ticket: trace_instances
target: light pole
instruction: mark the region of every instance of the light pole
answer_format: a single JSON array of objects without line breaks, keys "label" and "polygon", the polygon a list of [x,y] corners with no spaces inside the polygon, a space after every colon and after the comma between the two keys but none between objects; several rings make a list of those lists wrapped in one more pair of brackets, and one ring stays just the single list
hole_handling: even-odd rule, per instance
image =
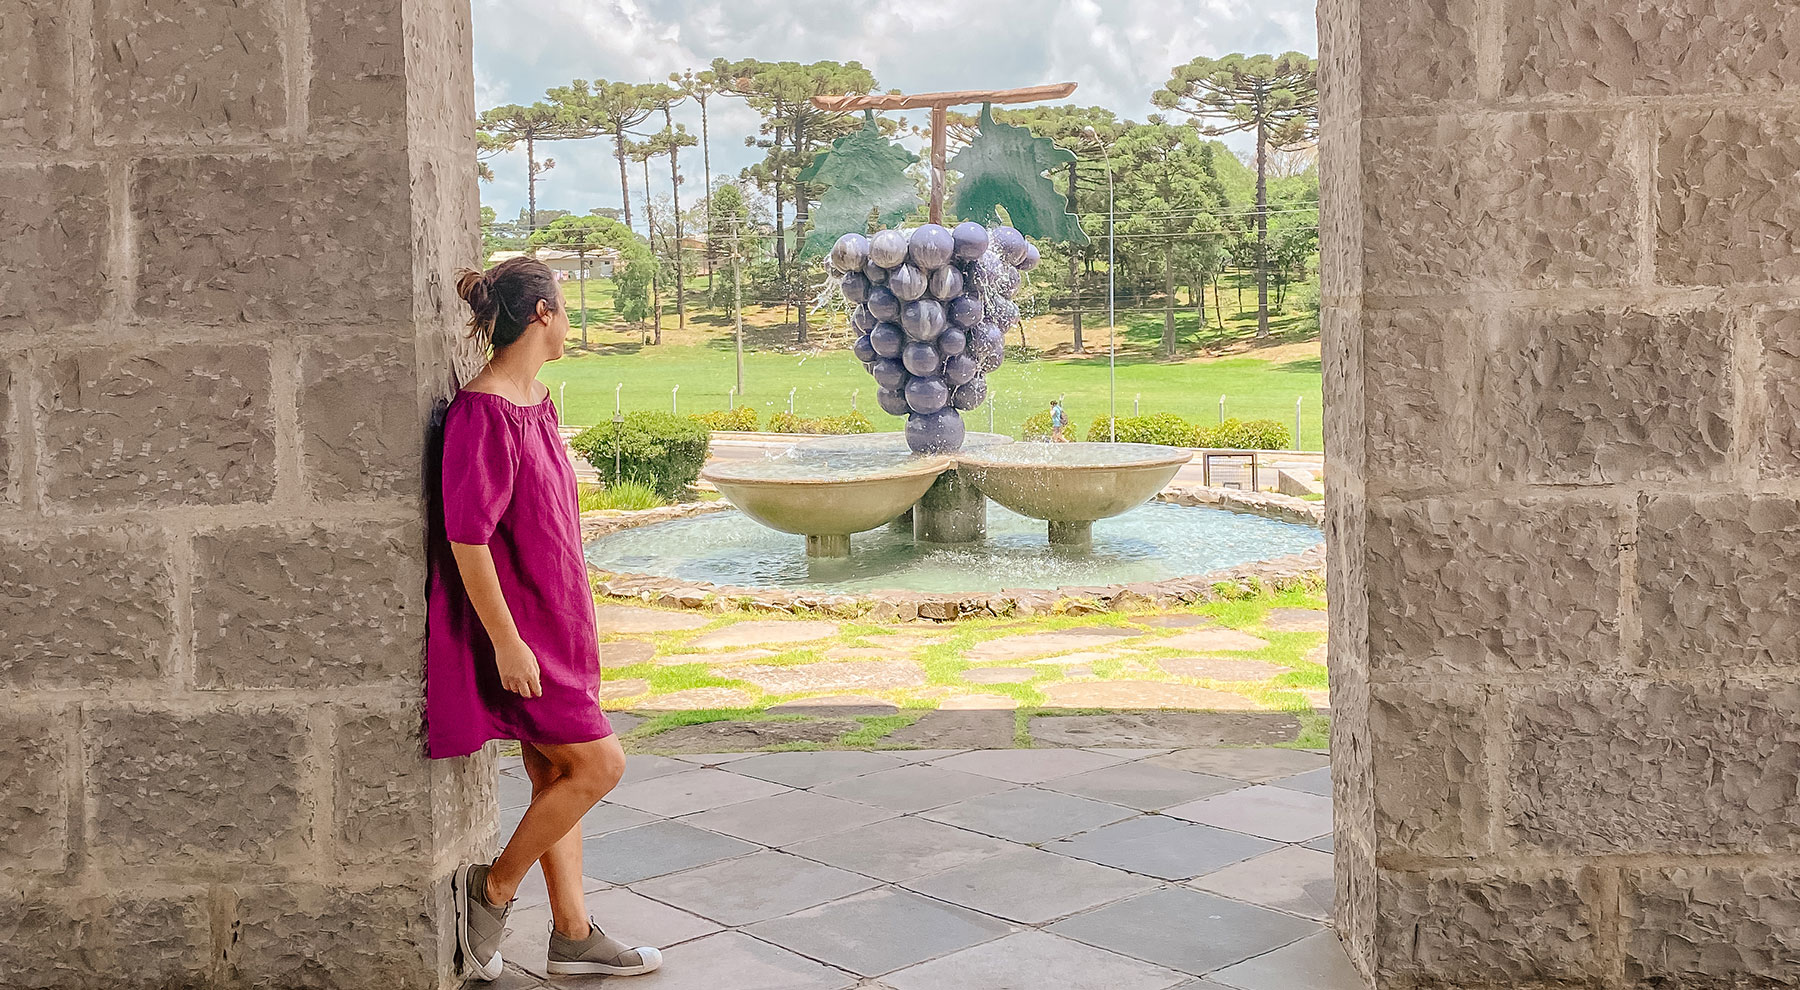
[{"label": "light pole", "polygon": [[1083,137],[1103,152],[1108,180],[1108,304],[1109,326],[1109,441],[1116,442],[1116,360],[1115,257],[1114,177],[1110,159],[1110,149],[1091,125],[1083,129]]}]

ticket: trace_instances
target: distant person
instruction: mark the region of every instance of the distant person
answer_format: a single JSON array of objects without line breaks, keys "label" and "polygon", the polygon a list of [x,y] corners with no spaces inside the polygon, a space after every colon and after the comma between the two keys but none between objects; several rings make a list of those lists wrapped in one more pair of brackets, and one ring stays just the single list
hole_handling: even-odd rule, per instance
[{"label": "distant person", "polygon": [[489,864],[462,864],[452,876],[457,932],[466,977],[494,981],[504,970],[499,948],[516,891],[535,862],[543,869],[553,920],[547,952],[548,973],[629,976],[655,971],[662,961],[657,948],[628,946],[604,934],[586,913],[580,820],[621,780],[626,758],[597,699],[600,685],[596,617],[579,540],[578,490],[547,387],[537,380],[544,363],[560,358],[570,327],[552,271],[540,261],[524,257],[506,260],[487,272],[460,271],[456,290],[472,309],[471,337],[493,353],[482,371],[461,388],[447,410],[443,431],[442,524],[452,560],[434,553],[429,590],[426,701],[428,752],[435,759],[473,754],[490,740],[518,740],[532,787],[532,801],[498,858]]},{"label": "distant person", "polygon": [[1057,443],[1064,443],[1068,442],[1065,432],[1067,421],[1066,414],[1059,401],[1054,399],[1050,401],[1051,433],[1051,441]]}]

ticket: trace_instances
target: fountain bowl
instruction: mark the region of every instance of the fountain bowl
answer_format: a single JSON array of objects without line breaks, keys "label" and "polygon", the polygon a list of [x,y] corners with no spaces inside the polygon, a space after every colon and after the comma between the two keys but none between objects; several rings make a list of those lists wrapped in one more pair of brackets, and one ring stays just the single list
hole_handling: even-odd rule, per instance
[{"label": "fountain bowl", "polygon": [[953,462],[949,457],[878,457],[833,469],[816,461],[775,459],[717,463],[700,474],[744,514],[771,529],[808,537],[809,546],[822,551],[821,555],[840,556],[848,551],[848,535],[879,527],[911,508]]},{"label": "fountain bowl", "polygon": [[958,454],[957,469],[985,495],[1018,514],[1047,521],[1052,543],[1081,544],[1088,542],[1091,522],[1127,512],[1159,493],[1191,458],[1191,453],[1178,448],[1146,444],[1120,443],[1020,443]]}]

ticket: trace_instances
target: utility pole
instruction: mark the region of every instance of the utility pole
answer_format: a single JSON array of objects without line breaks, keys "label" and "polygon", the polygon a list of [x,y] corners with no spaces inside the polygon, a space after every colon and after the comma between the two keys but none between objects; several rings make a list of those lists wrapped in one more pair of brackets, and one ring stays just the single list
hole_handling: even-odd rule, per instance
[{"label": "utility pole", "polygon": [[742,396],[744,390],[743,367],[743,327],[741,307],[741,228],[733,234],[732,245],[732,260],[734,287],[734,309],[737,395]]}]

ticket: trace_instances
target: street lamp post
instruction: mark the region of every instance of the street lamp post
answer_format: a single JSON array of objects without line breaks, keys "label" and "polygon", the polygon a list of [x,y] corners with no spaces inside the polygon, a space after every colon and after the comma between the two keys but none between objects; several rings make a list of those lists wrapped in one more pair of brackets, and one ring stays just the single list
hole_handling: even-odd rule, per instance
[{"label": "street lamp post", "polygon": [[1116,370],[1115,247],[1116,241],[1115,230],[1114,177],[1110,159],[1110,149],[1091,125],[1083,129],[1083,137],[1106,153],[1105,163],[1108,180],[1108,304],[1109,326],[1109,440],[1116,443]]}]

